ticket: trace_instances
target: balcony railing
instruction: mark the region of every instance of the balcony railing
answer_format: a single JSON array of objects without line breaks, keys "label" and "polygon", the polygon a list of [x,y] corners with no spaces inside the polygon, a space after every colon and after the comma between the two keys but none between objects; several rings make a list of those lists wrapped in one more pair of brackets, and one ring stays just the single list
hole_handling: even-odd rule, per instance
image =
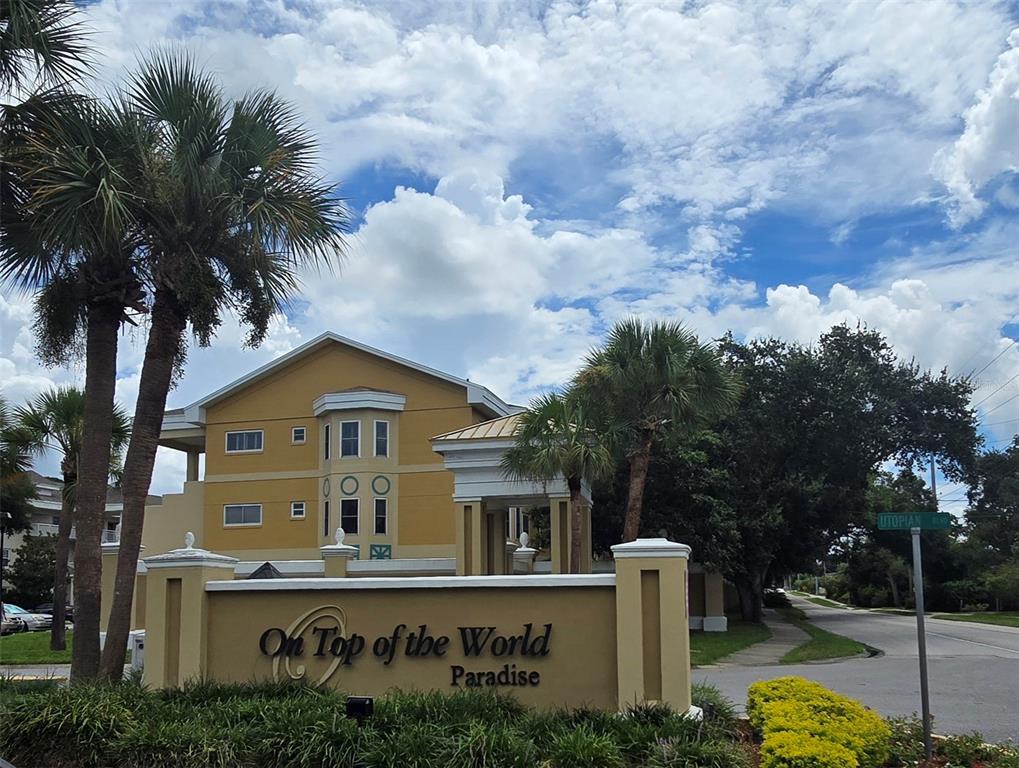
[{"label": "balcony railing", "polygon": [[[32,525],[32,531],[33,535],[50,535],[54,536],[58,535],[59,526],[54,524],[37,523]],[[102,543],[115,543],[117,540],[117,532],[109,530],[102,530]],[[70,540],[76,540],[76,530],[72,526],[70,534]]]}]

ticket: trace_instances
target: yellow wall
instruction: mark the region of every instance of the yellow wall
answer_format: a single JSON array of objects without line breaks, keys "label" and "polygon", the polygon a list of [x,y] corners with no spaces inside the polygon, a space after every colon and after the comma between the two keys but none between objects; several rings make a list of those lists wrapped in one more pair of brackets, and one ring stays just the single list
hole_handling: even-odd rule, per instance
[{"label": "yellow wall", "polygon": [[[238,554],[293,550],[312,551],[330,541],[340,519],[340,480],[349,474],[358,478],[362,530],[348,542],[362,545],[362,557],[368,557],[367,543],[392,543],[394,557],[445,553],[455,542],[452,499],[453,477],[442,468],[442,457],[431,450],[431,436],[482,421],[486,417],[467,403],[465,388],[335,342],[245,388],[206,410],[206,454],[204,496],[200,503],[201,525],[193,524],[195,495],[188,498],[191,508],[186,514],[161,515],[149,554],[179,546],[186,528],[172,522],[188,519],[204,548]],[[403,394],[406,410],[398,412],[370,409],[331,412],[315,418],[312,404],[321,395],[363,386]],[[257,527],[223,527],[223,505],[235,503],[260,503],[263,507],[263,523]],[[224,447],[227,431],[263,429],[263,449],[256,453],[227,454]],[[361,422],[361,458],[340,458],[340,422],[355,419]],[[390,421],[390,457],[374,458],[374,420]],[[373,508],[376,495],[385,495],[389,504],[389,529],[386,535],[374,535]],[[330,480],[330,516],[328,533],[322,517],[324,499],[322,481]],[[389,494],[378,494],[371,489],[371,479],[381,474],[391,482]],[[301,521],[290,519],[290,501],[306,501],[306,517]],[[331,458],[323,459],[324,424],[331,423]],[[305,444],[291,443],[291,428],[302,425],[308,432]],[[178,496],[174,512],[182,505]]]},{"label": "yellow wall", "polygon": [[[206,510],[203,547],[215,551],[262,548],[269,546],[280,548],[316,547],[320,544],[316,531],[316,510],[318,503],[318,478],[255,480],[228,482],[205,482],[205,506]],[[224,505],[239,503],[262,503],[262,524],[256,527],[224,527]],[[306,508],[305,519],[290,519],[290,505],[292,501],[305,501]]]},{"label": "yellow wall", "polygon": [[[451,665],[459,665],[470,671],[499,671],[505,663],[516,664],[518,670],[538,671],[542,678],[536,687],[502,687],[495,689],[535,706],[587,706],[616,709],[616,661],[615,592],[611,587],[557,588],[356,590],[230,593],[209,592],[207,656],[207,672],[213,680],[237,682],[273,678],[273,660],[259,652],[259,635],[270,627],[288,628],[299,616],[319,606],[338,605],[345,613],[347,634],[357,633],[367,638],[366,650],[349,666],[340,666],[326,683],[354,694],[379,695],[392,688],[455,690],[451,684]],[[464,657],[457,626],[495,626],[500,634],[519,634],[528,621],[541,633],[545,623],[553,624],[548,656]],[[378,636],[389,635],[399,623],[413,629],[424,623],[432,636],[448,635],[451,640],[445,657],[412,658],[399,654],[389,666],[372,656],[371,644]],[[314,657],[316,638],[308,631],[306,652],[293,663],[294,672],[299,664],[312,683],[327,669],[329,657]],[[281,680],[288,678],[284,668],[280,669]]]}]

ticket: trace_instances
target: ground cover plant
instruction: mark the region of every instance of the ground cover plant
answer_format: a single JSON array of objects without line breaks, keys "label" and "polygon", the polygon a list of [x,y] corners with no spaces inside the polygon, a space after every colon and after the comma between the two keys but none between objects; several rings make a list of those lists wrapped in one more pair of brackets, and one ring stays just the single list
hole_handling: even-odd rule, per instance
[{"label": "ground cover plant", "polygon": [[752,750],[742,737],[731,704],[710,687],[695,687],[695,700],[707,715],[702,723],[688,719],[661,705],[637,705],[620,714],[591,709],[543,711],[528,709],[512,698],[489,693],[391,693],[376,700],[374,715],[361,723],[345,717],[345,695],[300,685],[225,685],[201,682],[178,690],[150,691],[136,684],[84,685],[40,691],[0,682],[0,754],[15,764],[45,768],[151,768],[171,766],[194,768],[316,768],[348,766],[362,768],[451,768],[469,767],[544,768],[676,768],[751,768]]}]

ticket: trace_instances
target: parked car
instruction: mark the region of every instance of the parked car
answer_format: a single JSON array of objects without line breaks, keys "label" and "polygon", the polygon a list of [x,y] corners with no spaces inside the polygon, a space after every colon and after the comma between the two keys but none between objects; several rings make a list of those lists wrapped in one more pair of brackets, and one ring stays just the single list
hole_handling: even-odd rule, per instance
[{"label": "parked car", "polygon": [[[54,604],[51,602],[40,604],[33,611],[38,614],[42,614],[52,616],[53,614]],[[73,622],[74,617],[73,606],[68,604],[65,608],[65,620]]]},{"label": "parked car", "polygon": [[4,613],[4,618],[12,617],[20,619],[24,622],[28,631],[49,630],[52,625],[52,616],[30,612],[16,605],[8,603],[4,603],[3,607]]},{"label": "parked car", "polygon": [[27,631],[27,625],[22,619],[14,616],[8,616],[5,612],[0,623],[0,635],[6,635],[14,633]]}]

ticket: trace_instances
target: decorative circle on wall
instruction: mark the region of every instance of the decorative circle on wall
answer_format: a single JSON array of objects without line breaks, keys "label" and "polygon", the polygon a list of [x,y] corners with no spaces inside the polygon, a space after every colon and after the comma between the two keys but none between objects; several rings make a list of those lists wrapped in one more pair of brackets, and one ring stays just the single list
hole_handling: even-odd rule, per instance
[{"label": "decorative circle on wall", "polygon": [[359,487],[359,483],[356,477],[348,475],[344,477],[340,480],[340,489],[342,494],[349,496],[356,494]]},{"label": "decorative circle on wall", "polygon": [[323,480],[322,489],[323,497],[328,497],[330,493],[331,487],[330,483],[330,479],[328,477]]},{"label": "decorative circle on wall", "polygon": [[380,475],[372,478],[371,486],[373,493],[382,496],[387,495],[391,489],[391,481],[385,476]]}]

